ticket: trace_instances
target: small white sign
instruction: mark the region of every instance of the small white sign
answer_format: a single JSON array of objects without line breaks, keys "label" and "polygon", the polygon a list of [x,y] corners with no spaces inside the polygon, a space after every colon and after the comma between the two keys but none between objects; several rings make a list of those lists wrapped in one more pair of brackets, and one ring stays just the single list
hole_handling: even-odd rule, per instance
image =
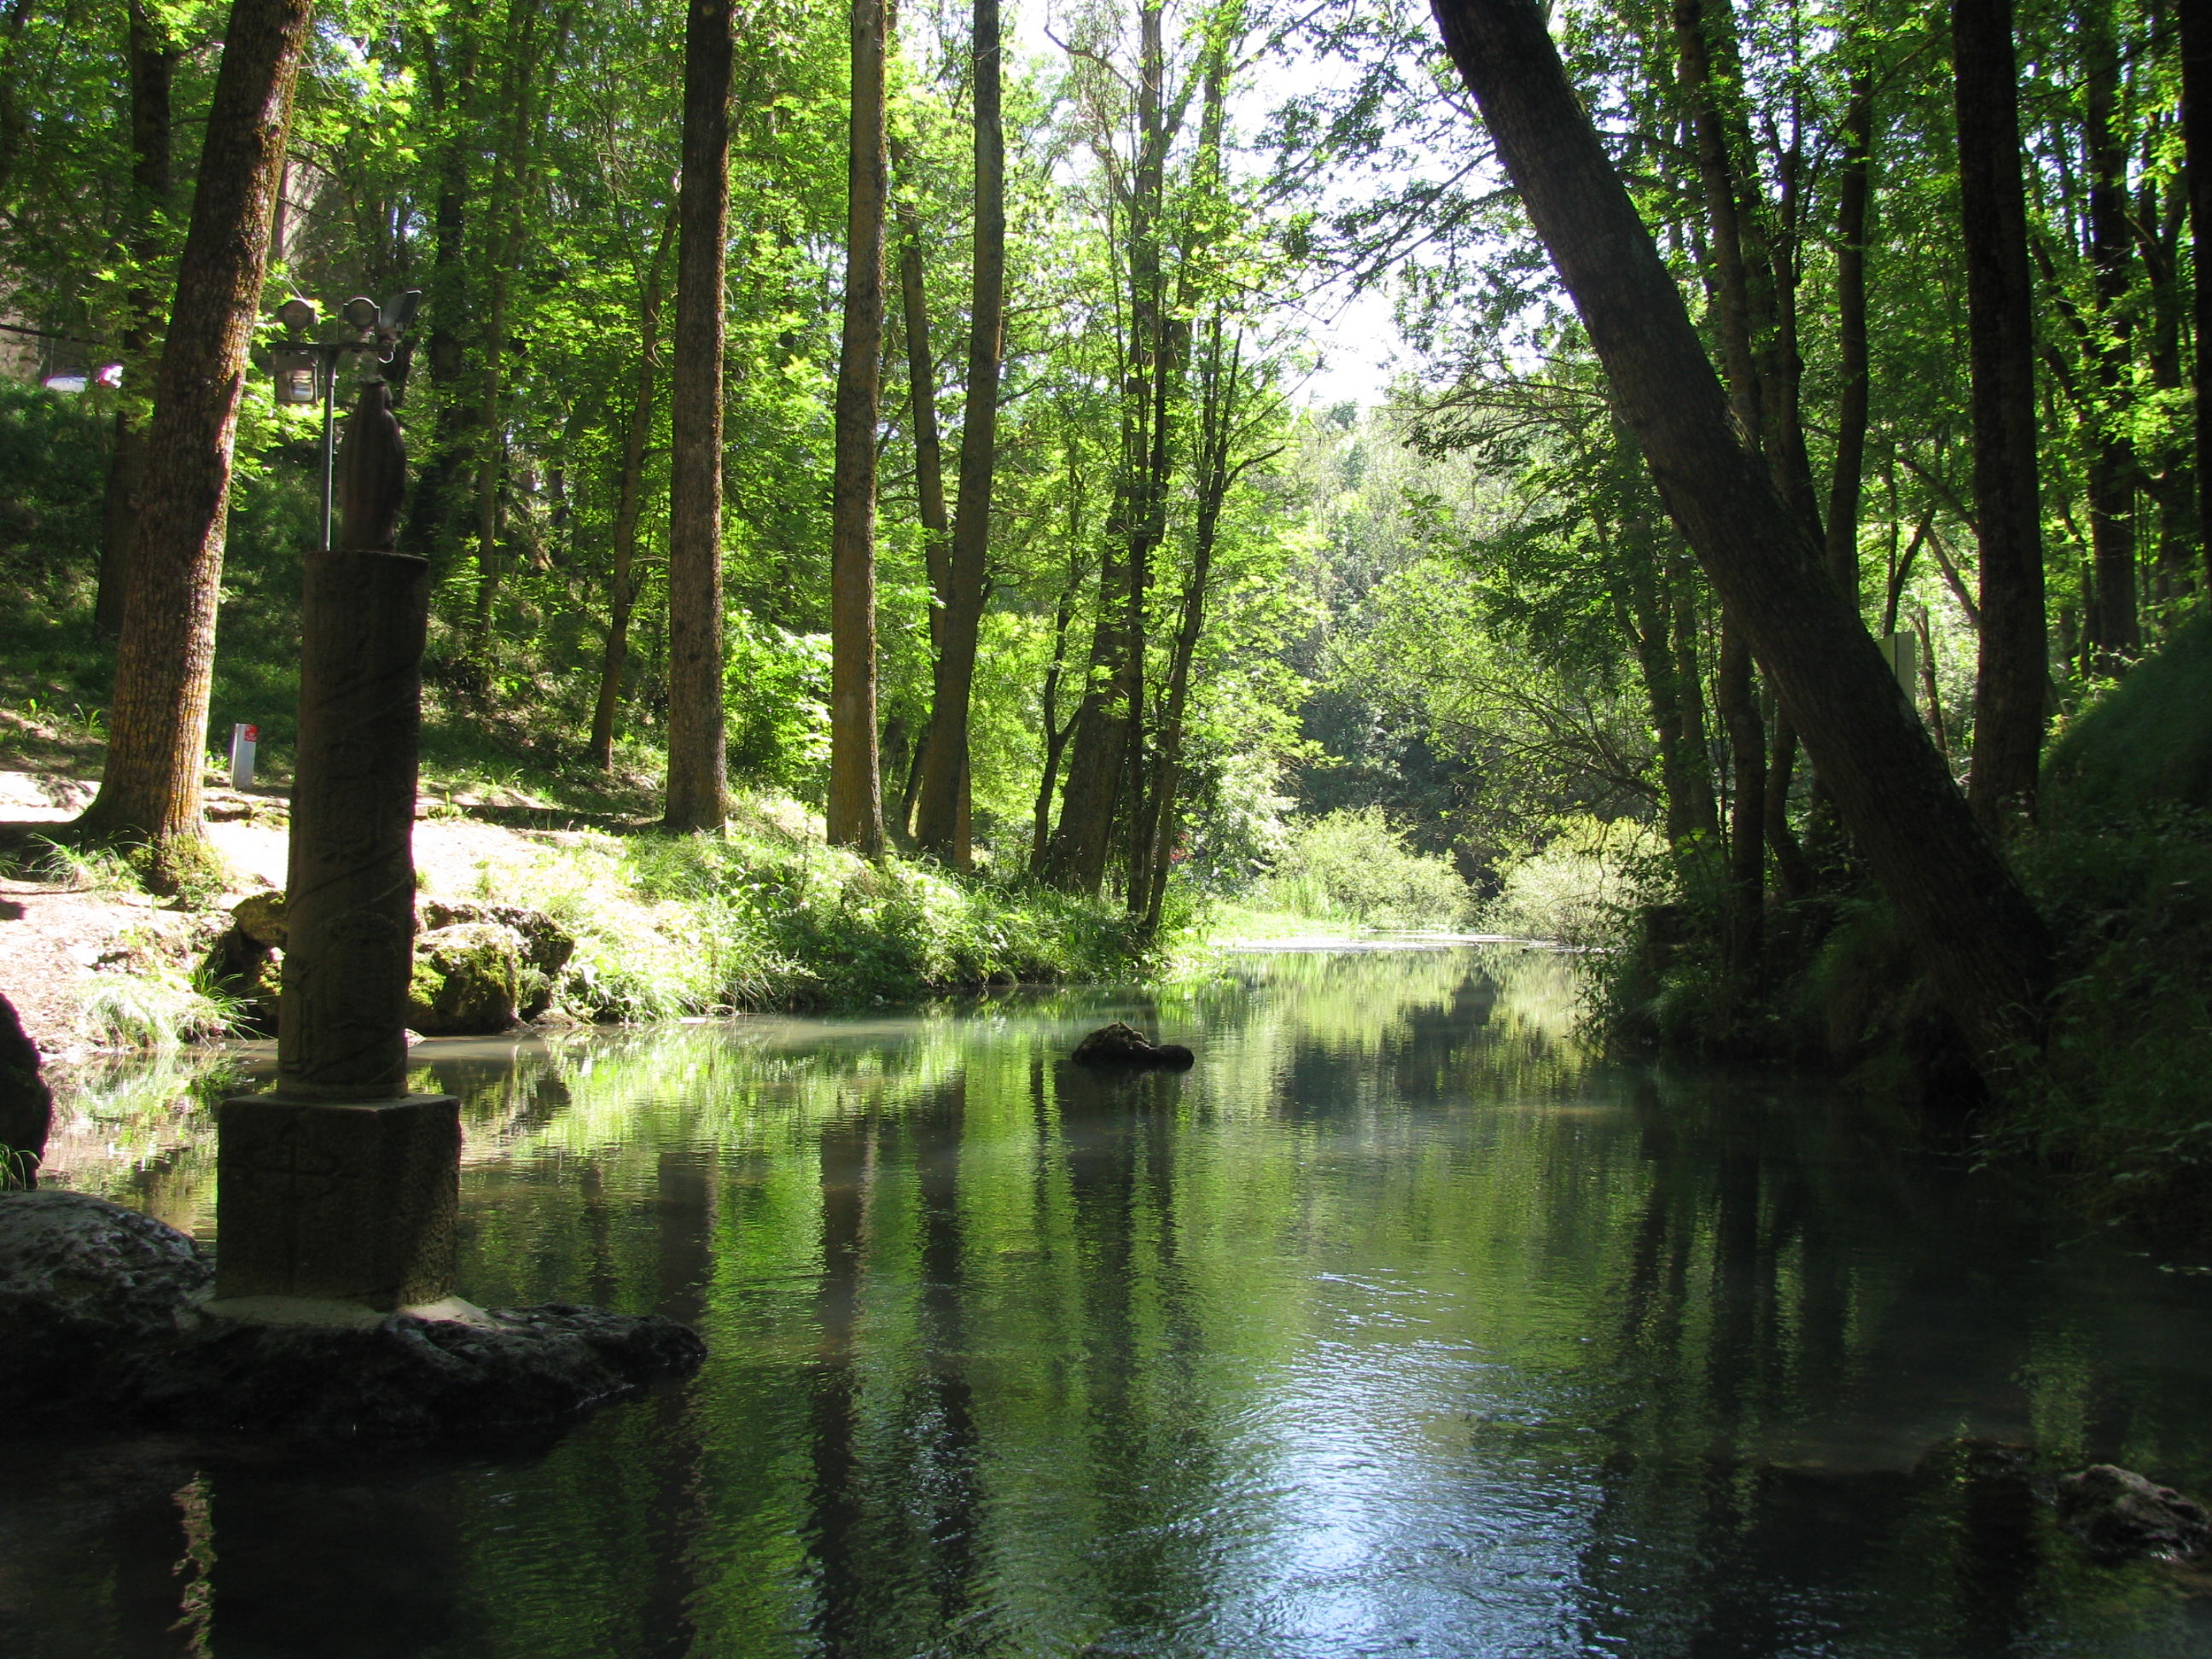
[{"label": "small white sign", "polygon": [[232,787],[240,790],[250,788],[253,782],[258,738],[258,725],[240,723],[234,726],[230,757]]}]

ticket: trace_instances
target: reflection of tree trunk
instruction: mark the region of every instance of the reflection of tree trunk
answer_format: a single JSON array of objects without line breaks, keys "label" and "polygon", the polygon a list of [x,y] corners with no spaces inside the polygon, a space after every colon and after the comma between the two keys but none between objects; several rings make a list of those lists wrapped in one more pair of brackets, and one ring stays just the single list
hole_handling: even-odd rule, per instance
[{"label": "reflection of tree trunk", "polygon": [[887,24],[884,0],[851,0],[851,91],[848,161],[847,272],[835,415],[830,586],[832,659],[830,774],[826,817],[828,840],[874,860],[884,852],[884,833],[878,750],[875,612],[875,513],[887,174],[884,125],[884,70]]},{"label": "reflection of tree trunk", "polygon": [[913,1115],[920,1232],[921,1299],[928,1352],[927,1384],[939,1431],[927,1451],[931,1469],[927,1487],[933,1511],[926,1530],[935,1556],[931,1567],[939,1618],[948,1627],[970,1605],[976,1567],[975,1545],[981,1504],[977,1468],[978,1432],[966,1362],[963,1301],[965,1283],[960,1202],[966,1085],[964,1075],[957,1075]]},{"label": "reflection of tree trunk", "polygon": [[611,770],[614,728],[628,658],[628,635],[635,601],[634,562],[643,495],[644,464],[651,436],[655,386],[660,366],[658,336],[665,261],[678,228],[673,206],[653,254],[644,288],[635,392],[624,439],[613,529],[609,625],[589,745],[590,763],[601,771]]},{"label": "reflection of tree trunk", "polygon": [[2015,1063],[2018,1047],[2039,1042],[2050,969],[2050,941],[2038,916],[1960,799],[1945,768],[1853,608],[1828,577],[1806,526],[1782,503],[1763,467],[1732,431],[1729,411],[1674,282],[1567,80],[1534,0],[1435,0],[1447,45],[1604,365],[1620,417],[1635,438],[1671,514],[1706,568],[1729,616],[1747,632],[1854,838],[1972,1051],[1992,1074]]},{"label": "reflection of tree trunk", "polygon": [[730,137],[729,112],[733,52],[731,0],[698,0],[689,9],[686,31],[683,167],[678,187],[678,294],[671,380],[671,537],[668,565],[668,769],[663,819],[671,830],[719,830],[727,814],[722,558],[723,380]]},{"label": "reflection of tree trunk", "polygon": [[132,269],[132,279],[125,297],[127,320],[123,336],[124,401],[114,417],[104,507],[104,535],[94,615],[95,632],[110,640],[120,635],[130,552],[137,518],[137,492],[143,437],[134,401],[149,378],[149,350],[161,323],[145,279],[158,254],[156,230],[170,196],[172,134],[171,94],[176,51],[162,15],[143,0],[131,0],[127,9],[127,49],[133,167],[123,251]]},{"label": "reflection of tree trunk", "polygon": [[858,1651],[856,1612],[861,1599],[858,1556],[862,1515],[858,1476],[857,1434],[861,1389],[852,1352],[864,1264],[867,1198],[876,1150],[873,1119],[842,1115],[824,1131],[821,1141],[823,1262],[817,1298],[819,1349],[811,1370],[810,1453],[812,1468],[806,1540],[816,1570],[816,1605],[810,1624],[829,1655]]},{"label": "reflection of tree trunk", "polygon": [[283,161],[296,68],[310,18],[305,0],[234,0],[210,106],[191,214],[156,383],[141,475],[140,512],[108,721],[110,738],[101,790],[76,826],[86,836],[141,835],[154,845],[157,871],[174,843],[201,835],[201,787],[233,447],[252,331],[259,309],[273,195]]},{"label": "reflection of tree trunk", "polygon": [[951,555],[950,582],[934,678],[931,720],[915,830],[920,846],[962,867],[970,861],[964,822],[969,792],[969,707],[981,618],[985,602],[1003,338],[1005,272],[1004,140],[1000,113],[1000,43],[998,0],[974,0],[973,40],[975,217],[970,331],[957,507]]},{"label": "reflection of tree trunk", "polygon": [[1963,241],[1966,252],[1974,447],[1975,520],[1980,541],[1980,645],[1969,796],[1985,826],[1996,830],[2033,812],[2044,731],[2048,672],[2038,477],[2033,302],[2021,157],[2011,0],[1954,0],[1952,15]]}]

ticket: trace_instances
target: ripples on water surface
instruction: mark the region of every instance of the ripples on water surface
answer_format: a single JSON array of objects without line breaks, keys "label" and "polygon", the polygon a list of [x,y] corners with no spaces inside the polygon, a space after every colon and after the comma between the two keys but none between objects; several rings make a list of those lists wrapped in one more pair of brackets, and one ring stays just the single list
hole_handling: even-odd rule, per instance
[{"label": "ripples on water surface", "polygon": [[[1954,1164],[1909,1153],[1899,1123],[1801,1086],[1590,1068],[1574,1048],[1567,965],[1537,952],[1251,955],[1224,981],[1143,998],[1095,991],[864,1020],[772,1019],[508,1046],[428,1044],[421,1078],[466,1102],[465,1293],[486,1304],[562,1298],[664,1311],[698,1325],[714,1356],[693,1382],[604,1414],[548,1451],[487,1456],[269,1451],[144,1437],[0,1445],[0,1651],[10,1656],[912,1656],[2177,1655],[2212,1653],[2212,1608],[2161,1569],[2087,1564],[2033,1494],[1971,1441],[2033,1443],[2050,1467],[2110,1457],[2201,1493],[2212,1488],[2212,1288],[2117,1250]],[[212,1141],[154,1078],[118,1088],[55,1150],[58,1176],[212,1232]],[[1119,1015],[1198,1048],[1190,1073],[1102,1081],[1059,1060],[1083,1030]]]}]

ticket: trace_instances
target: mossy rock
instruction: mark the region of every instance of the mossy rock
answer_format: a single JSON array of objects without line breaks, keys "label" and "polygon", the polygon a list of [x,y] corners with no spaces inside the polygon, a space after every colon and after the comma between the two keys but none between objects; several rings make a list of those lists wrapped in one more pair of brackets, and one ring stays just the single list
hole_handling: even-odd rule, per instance
[{"label": "mossy rock", "polygon": [[2200,617],[2176,632],[2159,653],[2139,664],[2103,700],[2072,724],[2048,756],[2044,784],[2045,817],[2056,826],[2084,827],[2182,810],[2212,811],[2212,617]]},{"label": "mossy rock", "polygon": [[29,1182],[46,1143],[51,1124],[52,1096],[41,1076],[40,1052],[22,1030],[13,1006],[0,995],[0,1190]]},{"label": "mossy rock", "polygon": [[435,931],[462,924],[478,923],[501,926],[513,930],[521,941],[522,969],[518,1008],[522,1019],[534,1019],[547,1011],[563,970],[575,950],[575,937],[544,912],[529,907],[424,896],[417,908],[422,927]]},{"label": "mossy rock", "polygon": [[516,930],[496,922],[461,922],[418,934],[410,993],[409,1028],[423,1036],[498,1034],[516,1025],[527,995],[525,942]]}]

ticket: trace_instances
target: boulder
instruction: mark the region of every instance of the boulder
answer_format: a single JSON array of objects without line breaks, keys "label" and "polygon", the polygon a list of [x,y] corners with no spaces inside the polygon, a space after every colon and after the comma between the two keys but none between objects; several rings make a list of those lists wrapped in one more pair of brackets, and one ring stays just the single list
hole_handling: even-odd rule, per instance
[{"label": "boulder", "polygon": [[2200,1555],[2212,1548],[2212,1519],[2203,1506],[2168,1487],[2160,1486],[2137,1473],[2101,1463],[2061,1479],[2057,1488],[2057,1506],[2061,1519],[2095,1554],[2110,1559],[2144,1556],[2175,1559]]},{"label": "boulder", "polygon": [[434,1318],[402,1312],[331,1323],[259,1323],[209,1311],[213,1266],[188,1237],[149,1217],[82,1194],[45,1191],[0,1195],[0,1422],[103,1427],[132,1425],[198,1431],[240,1431],[345,1438],[447,1439],[545,1431],[656,1380],[696,1370],[705,1348],[690,1328],[656,1316],[626,1316],[559,1303]]},{"label": "boulder", "polygon": [[4,996],[0,996],[0,1191],[14,1185],[31,1185],[51,1127],[52,1095],[40,1073],[40,1058],[37,1048],[23,1031],[15,1012]]},{"label": "boulder", "polygon": [[1194,1063],[1194,1055],[1189,1048],[1176,1044],[1156,1045],[1132,1026],[1118,1021],[1087,1035],[1071,1055],[1075,1063],[1093,1066],[1139,1066],[1185,1069]]},{"label": "boulder", "polygon": [[19,1414],[46,1398],[81,1391],[120,1349],[175,1339],[199,1323],[198,1308],[211,1288],[212,1267],[184,1235],[147,1216],[87,1194],[51,1189],[0,1194],[0,1415]]},{"label": "boulder", "polygon": [[496,922],[471,921],[437,927],[416,936],[407,1025],[422,1036],[499,1034],[517,1024],[525,998],[526,945],[518,931]]},{"label": "boulder", "polygon": [[286,943],[285,896],[282,891],[270,890],[251,895],[233,906],[230,913],[234,931],[250,943],[265,948],[283,948]]},{"label": "boulder", "polygon": [[468,922],[510,927],[522,941],[523,970],[519,986],[518,1011],[522,1018],[535,1019],[548,1009],[562,972],[574,954],[575,937],[544,911],[523,906],[425,896],[417,909],[421,927],[434,931]]}]

